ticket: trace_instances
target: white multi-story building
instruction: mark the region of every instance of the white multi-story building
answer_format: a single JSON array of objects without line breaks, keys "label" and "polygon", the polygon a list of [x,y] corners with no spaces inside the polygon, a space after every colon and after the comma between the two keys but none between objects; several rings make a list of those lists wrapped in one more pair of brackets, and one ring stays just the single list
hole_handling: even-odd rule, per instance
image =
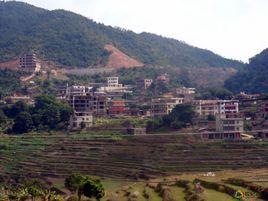
[{"label": "white multi-story building", "polygon": [[122,84],[119,84],[119,78],[117,77],[108,77],[107,80],[107,86],[110,87],[122,87]]},{"label": "white multi-story building", "polygon": [[129,87],[125,86],[122,85],[124,84],[119,84],[119,78],[117,77],[108,77],[107,80],[107,86],[101,87],[97,90],[100,92],[111,93],[109,92],[114,93],[112,92],[119,93],[131,93],[133,92],[129,90]]},{"label": "white multi-story building", "polygon": [[85,95],[91,91],[93,87],[89,87],[82,85],[75,85],[68,87],[67,85],[67,90],[66,95],[69,96],[78,96]]},{"label": "white multi-story building", "polygon": [[179,95],[186,95],[195,94],[195,88],[191,88],[181,87],[176,89],[176,93]]},{"label": "white multi-story building", "polygon": [[222,114],[237,113],[239,112],[239,102],[235,100],[219,100],[218,103],[218,108],[219,112],[217,113]]},{"label": "white multi-story building", "polygon": [[234,100],[196,100],[195,102],[194,100],[195,109],[196,113],[201,116],[206,116],[210,115],[223,114],[238,113],[239,111],[239,105],[238,101]]}]

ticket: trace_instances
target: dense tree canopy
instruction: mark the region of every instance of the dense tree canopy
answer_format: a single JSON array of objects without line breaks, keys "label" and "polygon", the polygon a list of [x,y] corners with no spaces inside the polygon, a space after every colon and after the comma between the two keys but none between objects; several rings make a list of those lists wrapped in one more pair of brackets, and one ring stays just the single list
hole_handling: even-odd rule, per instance
[{"label": "dense tree canopy", "polygon": [[[21,74],[23,73],[14,71],[3,69],[5,70],[0,70],[0,96],[10,95],[10,94],[16,90],[20,89],[21,88],[20,81],[19,77],[23,75]],[[0,48],[1,50],[1,46]]]},{"label": "dense tree canopy", "polygon": [[68,125],[70,117],[72,114],[72,109],[69,105],[62,103],[58,101],[53,97],[48,95],[41,95],[36,97],[34,106],[29,106],[24,103],[20,101],[14,104],[2,105],[1,108],[3,114],[0,113],[0,124],[2,121],[2,124],[7,121],[7,118],[14,121],[11,131],[12,132],[20,134],[21,133],[26,133],[32,130],[49,130],[66,129]]},{"label": "dense tree canopy", "polygon": [[192,124],[192,120],[195,114],[195,113],[191,105],[177,105],[172,111],[171,113],[162,117],[159,117],[153,120],[154,121],[149,121],[147,125],[147,130],[150,131],[155,131],[161,129],[168,129],[166,130],[175,129],[180,129],[185,127],[189,124]]},{"label": "dense tree canopy", "polygon": [[225,82],[225,87],[232,91],[236,93],[238,93],[242,91],[249,93],[267,93],[268,91],[268,49],[267,49],[262,52],[251,59],[250,58],[250,62],[246,67],[242,69],[236,74]]},{"label": "dense tree canopy", "polygon": [[87,176],[79,174],[73,174],[71,175],[65,179],[65,187],[71,191],[72,192],[76,192],[78,197],[78,200],[80,201],[82,196],[83,195],[89,198],[95,198],[98,200],[100,200],[104,195],[104,188],[100,181],[98,180],[93,179]]}]

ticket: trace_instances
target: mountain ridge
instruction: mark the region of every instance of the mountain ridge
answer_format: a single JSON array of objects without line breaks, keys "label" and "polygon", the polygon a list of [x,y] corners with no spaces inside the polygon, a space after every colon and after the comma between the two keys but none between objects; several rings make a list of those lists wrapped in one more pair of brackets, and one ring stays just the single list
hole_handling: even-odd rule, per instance
[{"label": "mountain ridge", "polygon": [[248,93],[267,93],[268,89],[268,48],[250,59],[250,61],[248,65],[241,69],[234,75],[225,81],[225,87],[234,92],[237,93],[242,91]]},{"label": "mountain ridge", "polygon": [[6,61],[14,58],[21,54],[29,51],[33,51],[43,58],[57,63],[66,66],[86,67],[100,65],[105,65],[111,53],[105,49],[105,45],[110,44],[128,56],[146,65],[170,66],[179,67],[231,67],[238,68],[243,66],[244,64],[238,61],[224,58],[208,50],[195,47],[178,40],[160,36],[145,32],[138,34],[132,31],[105,25],[94,21],[81,15],[60,9],[50,11],[45,9],[36,7],[26,3],[20,2],[11,1],[7,2],[0,2],[0,12],[1,16],[0,23],[0,32],[2,33],[0,37],[0,61]]}]

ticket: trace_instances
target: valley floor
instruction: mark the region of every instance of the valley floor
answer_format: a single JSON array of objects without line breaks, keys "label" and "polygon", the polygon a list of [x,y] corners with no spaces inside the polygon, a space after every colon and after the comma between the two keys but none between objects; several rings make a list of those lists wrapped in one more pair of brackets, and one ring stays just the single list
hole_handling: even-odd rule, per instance
[{"label": "valley floor", "polygon": [[[113,133],[107,131],[103,132],[88,132],[77,134],[64,134],[60,133],[56,134],[35,134],[20,136],[5,136],[0,138],[0,169],[1,175],[14,175],[36,177],[51,181],[56,186],[62,190],[64,178],[73,173],[79,173],[97,176],[104,184],[107,192],[105,200],[130,200],[129,196],[133,198],[132,200],[165,200],[162,193],[156,192],[155,185],[168,181],[174,182],[176,179],[189,181],[192,189],[194,184],[192,182],[197,178],[215,182],[222,183],[222,179],[234,178],[241,178],[262,186],[268,188],[268,141],[202,141],[193,135],[181,134],[174,135],[126,136]],[[230,195],[210,189],[205,189],[200,195],[204,200],[234,200]],[[170,196],[175,200],[184,200],[185,194],[185,188],[172,185],[167,185],[166,196]],[[203,176],[208,172],[212,172],[216,176]],[[247,191],[249,190],[236,186],[237,190]]]}]

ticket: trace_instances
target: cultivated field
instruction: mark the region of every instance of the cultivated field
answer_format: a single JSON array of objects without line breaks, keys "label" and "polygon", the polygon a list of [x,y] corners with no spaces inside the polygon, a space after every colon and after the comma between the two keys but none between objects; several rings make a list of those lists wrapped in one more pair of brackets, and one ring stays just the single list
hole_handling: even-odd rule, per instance
[{"label": "cultivated field", "polygon": [[[12,137],[1,137],[0,146],[0,168],[1,174],[23,175],[41,178],[52,181],[57,186],[61,188],[63,184],[63,178],[72,173],[79,173],[97,176],[104,182],[107,192],[105,200],[145,200],[184,200],[185,194],[185,187],[175,185],[174,181],[183,180],[188,180],[190,188],[194,189],[193,181],[197,178],[215,182],[222,183],[222,179],[234,178],[241,178],[253,182],[264,187],[268,187],[268,142],[263,141],[215,142],[207,142],[201,141],[194,136],[186,135],[130,136],[129,137],[105,131],[100,133],[92,132],[77,134],[40,134]],[[219,192],[212,189],[204,188],[204,191],[199,195],[206,200],[234,200],[231,196],[225,193]],[[216,174],[215,176],[202,176],[208,172],[212,172]],[[234,189],[240,190],[242,187],[234,186]],[[156,188],[157,184],[161,186],[160,190]],[[171,196],[172,198],[168,199],[164,196]],[[245,191],[248,189],[241,189]]]}]

